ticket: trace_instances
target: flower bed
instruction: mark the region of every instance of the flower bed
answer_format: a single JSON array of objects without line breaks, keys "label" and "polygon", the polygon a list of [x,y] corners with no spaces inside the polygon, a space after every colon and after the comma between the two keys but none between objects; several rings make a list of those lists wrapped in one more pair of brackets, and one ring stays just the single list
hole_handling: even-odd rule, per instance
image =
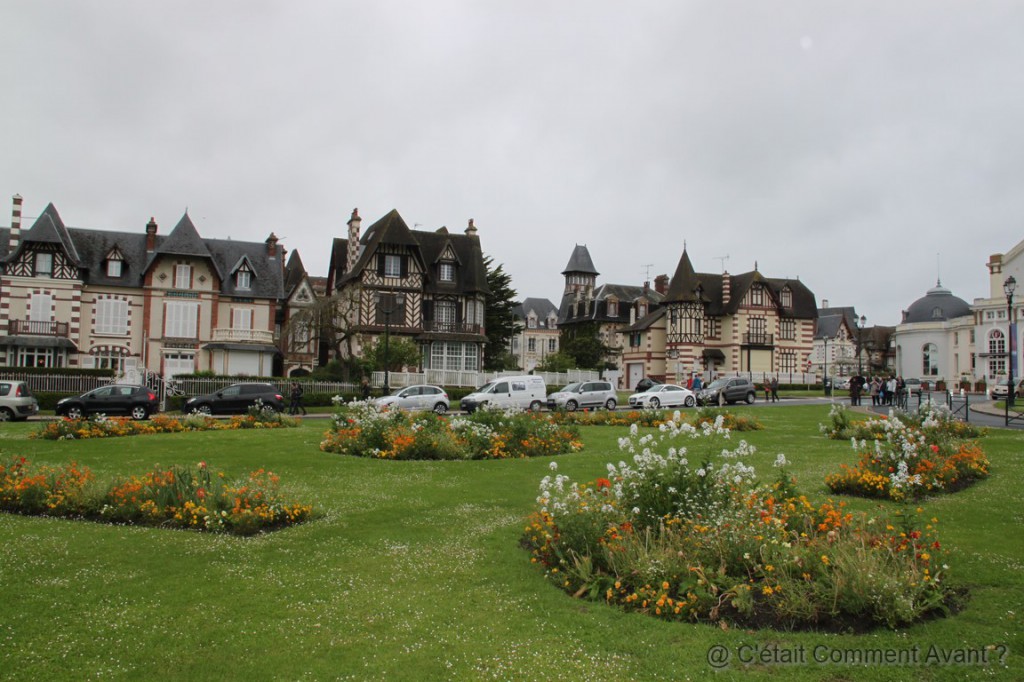
[{"label": "flower bed", "polygon": [[898,410],[891,410],[888,417],[872,418],[864,420],[853,420],[850,413],[842,403],[833,403],[829,415],[829,423],[819,425],[819,430],[832,440],[846,440],[852,438],[859,440],[876,440],[885,438],[884,424],[886,419],[896,419],[906,425],[915,427],[930,434],[935,438],[947,438],[970,439],[984,436],[987,429],[956,419],[947,406],[925,400],[915,411],[909,412]]},{"label": "flower bed", "polygon": [[247,415],[236,415],[225,421],[196,413],[178,417],[165,414],[154,415],[149,421],[135,421],[127,417],[107,417],[100,415],[92,419],[60,419],[46,423],[38,432],[31,434],[30,438],[54,440],[66,440],[116,437],[189,431],[280,428],[298,426],[298,419],[268,410],[251,410]]},{"label": "flower bed", "polygon": [[[599,600],[661,618],[783,628],[863,629],[881,624],[894,627],[946,612],[957,604],[958,592],[947,586],[941,546],[935,536],[935,521],[921,522],[912,514],[889,520],[851,513],[830,501],[814,505],[798,493],[785,471],[785,456],[777,456],[778,475],[772,484],[759,483],[750,461],[756,451],[742,441],[734,450],[720,449],[729,436],[721,421],[699,427],[670,421],[658,433],[640,436],[635,426],[619,447],[632,455],[632,463],[608,464],[608,475],[588,483],[575,483],[563,475],[548,476],[541,482],[538,506],[521,540],[550,580],[575,597]],[[690,449],[671,445],[682,438],[693,441]]]},{"label": "flower bed", "polygon": [[325,452],[390,459],[494,459],[558,455],[583,449],[576,426],[555,423],[545,414],[481,409],[466,417],[442,417],[432,413],[414,415],[401,412],[379,412],[369,403],[348,403],[334,415],[332,429],[326,433],[320,447]]},{"label": "flower bed", "polygon": [[[631,426],[635,424],[648,427],[657,427],[669,421],[679,422],[684,416],[680,411],[656,410],[602,411],[581,411],[573,412],[557,411],[551,413],[551,419],[559,423],[583,426],[599,425],[618,426]],[[711,408],[700,408],[694,412],[690,422],[696,424],[715,421],[721,415],[724,421],[724,426],[732,431],[746,431],[761,430],[764,426],[754,417],[736,415],[727,411],[722,411]]]},{"label": "flower bed", "polygon": [[202,462],[193,468],[174,466],[115,482],[105,487],[95,485],[91,471],[74,463],[61,466],[33,465],[24,458],[16,457],[0,465],[0,510],[25,514],[84,518],[96,521],[192,529],[247,535],[292,525],[308,520],[312,514],[312,506],[283,501],[278,488],[278,476],[261,469],[238,481],[230,482]]}]

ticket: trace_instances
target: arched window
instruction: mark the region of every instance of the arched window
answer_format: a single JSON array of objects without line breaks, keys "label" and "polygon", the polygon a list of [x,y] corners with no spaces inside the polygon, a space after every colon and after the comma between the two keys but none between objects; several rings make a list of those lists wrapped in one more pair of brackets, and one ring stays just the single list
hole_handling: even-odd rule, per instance
[{"label": "arched window", "polygon": [[923,376],[938,376],[938,353],[936,344],[929,343],[924,345],[922,349],[922,370]]},{"label": "arched window", "polygon": [[991,331],[988,338],[989,370],[988,374],[990,378],[996,378],[1006,374],[1006,338],[1004,334],[1001,330],[996,329]]}]

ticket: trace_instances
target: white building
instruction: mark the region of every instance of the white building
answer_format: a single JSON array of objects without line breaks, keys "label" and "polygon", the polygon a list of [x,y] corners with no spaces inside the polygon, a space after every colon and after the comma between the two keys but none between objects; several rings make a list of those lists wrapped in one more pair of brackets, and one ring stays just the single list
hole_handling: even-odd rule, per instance
[{"label": "white building", "polygon": [[893,333],[892,342],[895,346],[895,372],[904,377],[917,377],[927,381],[943,380],[949,382],[974,378],[974,349],[975,319],[969,304],[961,298],[955,296],[938,282],[935,287],[928,290],[925,296],[916,300],[904,311],[902,320]]},{"label": "white building", "polygon": [[[1021,331],[1018,323],[1014,325],[1016,337],[1012,347],[1008,342],[1011,336],[1007,316],[1007,298],[1004,292],[1004,284],[1011,275],[1018,283],[1024,282],[1024,240],[1004,254],[993,254],[988,261],[989,277],[989,298],[975,298],[972,308],[976,320],[973,330],[977,351],[977,376],[986,378],[989,383],[1007,378],[1007,366],[1008,352],[1011,348],[1016,352],[1013,367],[1015,377],[1021,376]],[[1024,296],[1024,286],[1013,295],[1013,323],[1020,319],[1021,301]]]}]

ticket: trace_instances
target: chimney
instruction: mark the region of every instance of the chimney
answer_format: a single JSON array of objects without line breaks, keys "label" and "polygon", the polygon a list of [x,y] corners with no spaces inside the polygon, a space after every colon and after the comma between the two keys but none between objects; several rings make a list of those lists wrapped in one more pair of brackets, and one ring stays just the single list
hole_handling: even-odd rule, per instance
[{"label": "chimney", "polygon": [[731,297],[731,281],[729,273],[727,271],[722,274],[722,300],[723,304],[728,304]]},{"label": "chimney", "polygon": [[19,194],[15,194],[12,198],[12,214],[9,238],[9,248],[8,253],[14,253],[20,242],[21,221],[22,211],[22,198]]},{"label": "chimney", "polygon": [[358,257],[361,222],[358,212],[358,208],[354,208],[348,224],[348,238],[346,260],[346,272],[351,272],[354,268]]},{"label": "chimney", "polygon": [[645,280],[643,284],[643,290],[644,294],[647,294],[650,290],[650,282]]},{"label": "chimney", "polygon": [[471,217],[468,222],[468,225],[465,232],[468,236],[477,236],[477,229],[474,224],[474,221]]},{"label": "chimney", "polygon": [[267,254],[268,258],[272,258],[276,256],[277,252],[278,239],[272,231],[269,236],[265,242],[267,246]]},{"label": "chimney", "polygon": [[821,309],[828,309],[829,307],[829,303],[828,299],[822,299]]},{"label": "chimney", "polygon": [[668,293],[667,292],[669,282],[669,278],[666,274],[662,274],[655,278],[655,291],[660,294],[664,295]]},{"label": "chimney", "polygon": [[156,236],[158,227],[153,216],[146,226],[146,251],[151,252],[155,250]]}]

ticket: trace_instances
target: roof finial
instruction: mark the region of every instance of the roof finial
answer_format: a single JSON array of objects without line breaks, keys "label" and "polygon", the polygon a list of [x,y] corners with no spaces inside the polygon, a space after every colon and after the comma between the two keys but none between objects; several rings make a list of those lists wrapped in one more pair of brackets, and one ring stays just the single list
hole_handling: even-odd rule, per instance
[{"label": "roof finial", "polygon": [[937,252],[936,256],[937,262],[937,286],[941,286],[941,254]]}]

